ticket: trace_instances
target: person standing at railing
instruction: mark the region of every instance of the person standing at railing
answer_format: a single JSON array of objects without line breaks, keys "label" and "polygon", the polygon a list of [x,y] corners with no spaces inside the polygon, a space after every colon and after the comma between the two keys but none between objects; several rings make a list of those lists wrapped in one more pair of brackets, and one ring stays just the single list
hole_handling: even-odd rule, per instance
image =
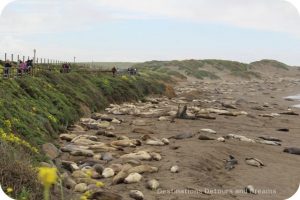
[{"label": "person standing at railing", "polygon": [[10,61],[8,60],[7,60],[4,65],[4,78],[9,78],[10,69],[12,66]]},{"label": "person standing at railing", "polygon": [[115,77],[117,71],[116,67],[113,67],[112,69],[113,77]]},{"label": "person standing at railing", "polygon": [[26,70],[28,74],[31,74],[32,68],[32,64],[33,60],[27,60],[26,63]]},{"label": "person standing at railing", "polygon": [[20,60],[19,70],[19,74],[22,75],[23,75],[23,74],[26,70],[27,67],[25,62],[24,62]]}]

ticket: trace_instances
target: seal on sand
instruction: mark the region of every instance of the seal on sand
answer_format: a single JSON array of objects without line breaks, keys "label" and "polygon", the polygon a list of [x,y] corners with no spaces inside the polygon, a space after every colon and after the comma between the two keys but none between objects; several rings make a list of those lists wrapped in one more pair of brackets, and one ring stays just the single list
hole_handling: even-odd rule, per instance
[{"label": "seal on sand", "polygon": [[284,152],[297,155],[300,155],[300,148],[293,147],[291,148],[286,148],[285,147]]},{"label": "seal on sand", "polygon": [[191,138],[195,135],[191,133],[183,133],[181,134],[176,135],[168,138],[171,139],[175,139],[179,140],[184,139]]}]

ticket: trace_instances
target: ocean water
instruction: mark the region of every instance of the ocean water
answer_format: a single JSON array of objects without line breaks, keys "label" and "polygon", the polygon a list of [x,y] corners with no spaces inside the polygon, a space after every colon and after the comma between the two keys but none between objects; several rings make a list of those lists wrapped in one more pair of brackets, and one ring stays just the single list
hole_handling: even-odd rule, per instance
[{"label": "ocean water", "polygon": [[[297,95],[296,95],[285,97],[285,99],[291,99],[297,101],[299,101],[300,103],[300,94],[299,94]],[[292,107],[300,108],[300,104],[297,104]]]}]

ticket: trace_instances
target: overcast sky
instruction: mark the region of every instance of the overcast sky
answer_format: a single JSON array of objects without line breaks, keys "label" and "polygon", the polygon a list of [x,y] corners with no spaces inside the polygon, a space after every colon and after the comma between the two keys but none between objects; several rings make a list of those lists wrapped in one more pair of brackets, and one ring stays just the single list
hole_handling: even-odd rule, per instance
[{"label": "overcast sky", "polygon": [[5,7],[0,18],[0,58],[3,58],[4,52],[26,55],[32,55],[33,48],[37,48],[37,56],[55,59],[72,60],[75,55],[78,61],[137,61],[183,59],[203,59],[207,58],[226,59],[249,62],[266,58],[279,60],[292,65],[300,65],[300,17],[296,8],[285,0],[136,0],[16,0]]}]

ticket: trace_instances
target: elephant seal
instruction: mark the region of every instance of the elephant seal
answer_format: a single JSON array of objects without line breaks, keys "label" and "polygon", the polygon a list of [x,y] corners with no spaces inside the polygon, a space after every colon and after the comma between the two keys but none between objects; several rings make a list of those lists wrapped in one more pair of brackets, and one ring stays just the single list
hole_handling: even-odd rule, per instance
[{"label": "elephant seal", "polygon": [[274,137],[266,136],[259,136],[261,137],[257,137],[264,140],[277,142],[281,142],[283,141],[279,139]]},{"label": "elephant seal", "polygon": [[284,152],[291,154],[300,155],[300,148],[293,147],[291,148],[286,148],[285,147]]},{"label": "elephant seal", "polygon": [[201,135],[197,138],[200,140],[214,140],[216,139],[203,135]]},{"label": "elephant seal", "polygon": [[96,200],[121,200],[123,199],[122,196],[118,195],[118,194],[105,191],[96,191],[98,192],[94,192],[91,196],[90,198]]},{"label": "elephant seal", "polygon": [[289,129],[287,128],[279,128],[281,129],[277,129],[277,131],[284,132],[289,132]]},{"label": "elephant seal", "polygon": [[138,200],[144,200],[145,199],[143,193],[141,191],[135,190],[130,190],[129,196],[133,199]]},{"label": "elephant seal", "polygon": [[191,138],[196,134],[190,133],[181,133],[183,134],[179,134],[168,138],[171,139],[181,140],[184,139]]},{"label": "elephant seal", "polygon": [[252,158],[246,158],[245,160],[246,164],[257,167],[260,167],[265,166],[262,161],[258,160],[260,159]]}]

